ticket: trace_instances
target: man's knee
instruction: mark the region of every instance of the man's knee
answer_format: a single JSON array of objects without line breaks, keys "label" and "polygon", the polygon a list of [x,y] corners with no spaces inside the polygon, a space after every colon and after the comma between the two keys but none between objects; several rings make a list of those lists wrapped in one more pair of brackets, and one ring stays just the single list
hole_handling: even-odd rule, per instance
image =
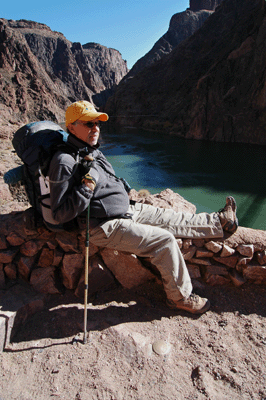
[{"label": "man's knee", "polygon": [[161,247],[167,247],[172,249],[178,247],[178,245],[175,236],[170,232],[163,229],[162,228],[163,233],[160,237]]}]

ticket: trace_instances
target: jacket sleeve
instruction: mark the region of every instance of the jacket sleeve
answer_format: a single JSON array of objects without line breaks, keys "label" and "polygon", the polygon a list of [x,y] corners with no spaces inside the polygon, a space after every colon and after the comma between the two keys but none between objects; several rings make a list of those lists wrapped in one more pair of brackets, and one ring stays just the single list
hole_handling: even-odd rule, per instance
[{"label": "jacket sleeve", "polygon": [[69,154],[60,154],[56,153],[53,158],[50,164],[49,171],[50,188],[51,208],[54,219],[60,223],[64,223],[72,220],[86,210],[90,203],[93,193],[86,185],[81,183],[81,177],[74,158]]}]

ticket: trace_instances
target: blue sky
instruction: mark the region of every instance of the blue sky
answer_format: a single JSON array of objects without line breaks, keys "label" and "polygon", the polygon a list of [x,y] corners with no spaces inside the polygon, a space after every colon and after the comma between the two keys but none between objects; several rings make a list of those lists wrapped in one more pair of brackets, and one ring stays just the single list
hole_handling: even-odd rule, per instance
[{"label": "blue sky", "polygon": [[122,58],[127,61],[129,69],[133,66],[135,62],[149,51],[157,40],[168,30],[170,20],[173,14],[184,11],[189,7],[189,0],[84,0],[74,1],[64,0],[44,0],[46,1],[16,0],[12,1],[4,0],[1,5],[0,17],[13,20],[26,19],[46,24],[53,30],[63,33],[66,38],[73,42],[79,42],[83,44],[90,42],[94,42],[99,43],[105,46],[117,49],[122,54]]}]

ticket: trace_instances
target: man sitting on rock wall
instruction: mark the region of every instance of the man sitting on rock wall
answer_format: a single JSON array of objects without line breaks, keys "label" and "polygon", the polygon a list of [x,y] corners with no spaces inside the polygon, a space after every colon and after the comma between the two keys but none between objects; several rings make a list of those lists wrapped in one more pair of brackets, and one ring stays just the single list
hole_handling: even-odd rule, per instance
[{"label": "man sitting on rock wall", "polygon": [[[197,314],[203,313],[209,309],[210,305],[208,300],[192,293],[192,283],[184,260],[175,238],[222,238],[224,229],[232,233],[237,229],[236,204],[233,197],[227,197],[225,207],[217,213],[208,213],[192,214],[159,208],[149,205],[131,202],[126,189],[122,180],[116,177],[111,165],[99,150],[100,121],[108,121],[108,115],[95,110],[92,104],[86,101],[79,101],[70,105],[66,111],[66,125],[69,135],[68,141],[71,149],[68,153],[61,149],[55,154],[51,162],[49,170],[51,197],[51,207],[54,219],[63,224],[86,215],[86,210],[90,206],[90,241],[99,247],[106,247],[132,253],[140,257],[148,257],[160,272],[167,297],[169,307],[184,310]],[[72,151],[73,147],[78,152],[82,161],[77,168],[76,158]]]}]

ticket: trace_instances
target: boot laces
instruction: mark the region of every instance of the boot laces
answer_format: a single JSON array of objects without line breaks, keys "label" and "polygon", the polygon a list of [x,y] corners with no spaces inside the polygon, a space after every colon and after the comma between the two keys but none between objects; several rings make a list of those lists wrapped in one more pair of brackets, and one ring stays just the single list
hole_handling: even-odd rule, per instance
[{"label": "boot laces", "polygon": [[193,293],[191,294],[190,295],[188,299],[192,301],[191,302],[199,303],[199,296]]}]

